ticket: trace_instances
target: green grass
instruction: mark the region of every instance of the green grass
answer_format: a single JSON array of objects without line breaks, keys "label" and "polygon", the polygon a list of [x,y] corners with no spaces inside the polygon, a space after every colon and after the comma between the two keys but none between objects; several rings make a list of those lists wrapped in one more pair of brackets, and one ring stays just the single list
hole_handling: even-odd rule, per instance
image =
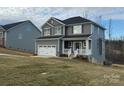
[{"label": "green grass", "polygon": [[33,54],[30,53],[25,53],[27,52],[23,53],[25,52],[21,52],[14,50],[3,48],[0,47],[0,53],[9,54],[17,55],[26,56],[31,56]]},{"label": "green grass", "polygon": [[24,56],[26,57],[19,56],[21,57],[11,56],[0,56],[0,85],[48,85],[46,86],[51,85],[124,85],[124,67],[115,66],[109,67],[107,67],[99,65],[89,63],[83,60],[75,59],[59,58],[46,58],[32,57]]}]

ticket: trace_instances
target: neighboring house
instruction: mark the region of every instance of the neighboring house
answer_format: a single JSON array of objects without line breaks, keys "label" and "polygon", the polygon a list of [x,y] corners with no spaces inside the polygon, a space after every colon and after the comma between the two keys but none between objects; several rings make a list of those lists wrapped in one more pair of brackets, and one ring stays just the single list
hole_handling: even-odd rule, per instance
[{"label": "neighboring house", "polygon": [[0,44],[1,46],[6,48],[13,49],[17,50],[30,52],[33,53],[35,52],[35,42],[36,38],[40,37],[41,36],[41,32],[31,21],[27,20],[28,21],[24,21],[10,24],[4,25],[0,27]]},{"label": "neighboring house", "polygon": [[99,63],[103,63],[105,60],[105,44],[104,40],[105,38],[104,34],[105,28],[98,24],[90,20],[83,18],[79,16],[78,17],[74,17],[63,20],[60,20],[56,18],[52,17],[45,23],[42,26],[42,37],[38,38],[36,41],[36,52],[38,55],[49,56],[55,56],[68,55],[69,51],[74,54],[77,53],[77,55],[87,57],[90,61]]},{"label": "neighboring house", "polygon": [[4,41],[5,39],[4,34],[5,30],[0,24],[0,47],[4,47]]}]

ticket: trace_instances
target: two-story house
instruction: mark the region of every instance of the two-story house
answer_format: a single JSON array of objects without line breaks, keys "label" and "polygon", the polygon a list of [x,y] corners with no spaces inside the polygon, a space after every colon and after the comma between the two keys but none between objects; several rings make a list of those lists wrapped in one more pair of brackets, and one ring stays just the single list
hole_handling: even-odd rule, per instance
[{"label": "two-story house", "polygon": [[75,53],[76,53],[80,56],[84,56],[88,58],[91,62],[103,63],[103,62],[105,59],[105,41],[104,43],[105,36],[104,34],[105,28],[98,24],[90,20],[83,18],[79,16],[75,17],[69,18],[68,19],[62,20],[52,17],[46,22],[42,25],[42,36],[37,39],[36,42],[36,50],[35,52],[40,56],[55,56],[68,55],[69,51],[74,54]]}]

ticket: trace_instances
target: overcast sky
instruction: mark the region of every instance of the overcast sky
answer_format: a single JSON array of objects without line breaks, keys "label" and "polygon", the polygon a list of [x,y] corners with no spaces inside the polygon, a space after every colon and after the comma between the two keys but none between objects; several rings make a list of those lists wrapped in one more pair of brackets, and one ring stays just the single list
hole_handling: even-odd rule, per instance
[{"label": "overcast sky", "polygon": [[[87,17],[87,18],[97,22],[101,22],[103,26],[104,25],[108,30],[108,24],[110,17],[112,20],[112,35],[113,37],[124,36],[124,8],[101,8],[103,7],[99,8],[82,8],[66,7],[62,8],[58,7],[52,8],[43,7],[39,8],[40,7],[34,8],[35,7],[25,8],[16,8],[5,7],[7,8],[1,7],[0,10],[0,24],[2,25],[10,23],[15,22],[26,20],[31,20],[38,28],[47,20],[51,17],[55,17],[63,20],[64,19],[71,17],[78,16]],[[106,38],[107,36],[107,30],[106,32]],[[100,21],[100,17],[101,15],[101,19]]]}]

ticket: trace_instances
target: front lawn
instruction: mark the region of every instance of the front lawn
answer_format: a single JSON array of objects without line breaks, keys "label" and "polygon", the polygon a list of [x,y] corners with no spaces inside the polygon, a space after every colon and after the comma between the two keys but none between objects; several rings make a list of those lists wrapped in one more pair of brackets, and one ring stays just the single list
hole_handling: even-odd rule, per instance
[{"label": "front lawn", "polygon": [[28,56],[32,56],[33,54],[25,52],[22,52],[10,49],[5,48],[1,48],[0,46],[0,54],[11,54],[15,55]]},{"label": "front lawn", "polygon": [[6,56],[0,55],[0,85],[42,85],[124,85],[124,67],[115,66],[111,67],[107,67],[99,65],[89,63],[83,60],[75,59],[69,60],[71,59],[63,58],[45,58],[22,56]]}]

